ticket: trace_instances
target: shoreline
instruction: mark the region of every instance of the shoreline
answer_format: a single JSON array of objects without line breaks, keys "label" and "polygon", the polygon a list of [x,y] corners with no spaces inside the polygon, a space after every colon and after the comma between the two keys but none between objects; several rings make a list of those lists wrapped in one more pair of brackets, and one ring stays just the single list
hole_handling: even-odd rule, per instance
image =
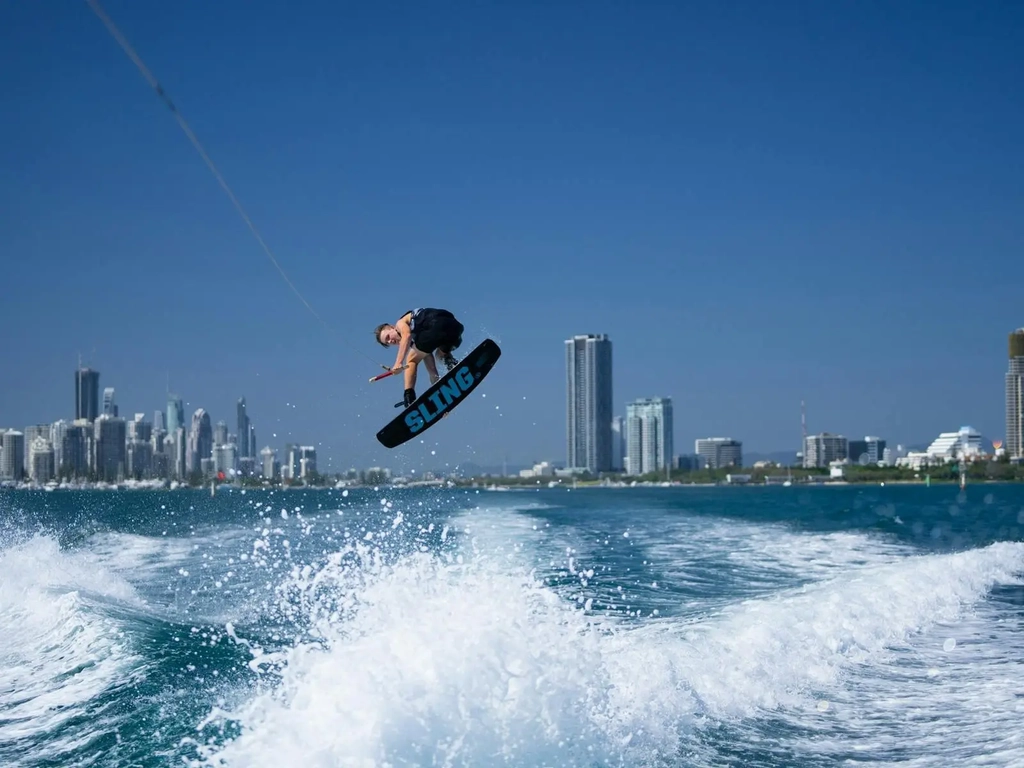
[{"label": "shoreline", "polygon": [[[6,492],[141,491],[201,491],[205,492],[244,491],[261,492],[307,490],[330,491],[423,488],[467,489],[493,491],[512,491],[608,489],[625,490],[637,488],[670,488],[675,489],[698,488],[767,488],[794,489],[828,487],[874,486],[959,486],[959,478],[870,480],[832,480],[812,482],[794,480],[790,483],[647,481],[552,481],[541,483],[508,482],[509,478],[493,478],[486,480],[439,480],[373,484],[347,483],[316,485],[297,484],[285,485],[236,484],[225,482],[214,485],[181,485],[155,481],[142,481],[118,484],[104,483],[81,483],[54,485],[24,483],[0,485],[0,493]],[[981,485],[1010,485],[1024,482],[1016,479],[986,479],[969,480],[965,487]]]}]

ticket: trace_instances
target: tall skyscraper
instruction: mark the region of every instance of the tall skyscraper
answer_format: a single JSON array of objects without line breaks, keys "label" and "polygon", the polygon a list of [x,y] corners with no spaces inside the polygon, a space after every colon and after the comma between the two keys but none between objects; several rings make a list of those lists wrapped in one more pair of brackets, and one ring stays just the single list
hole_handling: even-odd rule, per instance
[{"label": "tall skyscraper", "polygon": [[229,440],[227,423],[222,420],[218,421],[213,431],[213,445],[216,447],[228,444]]},{"label": "tall skyscraper", "polygon": [[276,456],[274,451],[268,445],[260,452],[262,471],[262,476],[267,479],[275,479],[276,475]]},{"label": "tall skyscraper", "polygon": [[94,421],[99,414],[99,372],[88,368],[78,368],[75,373],[75,420],[84,419],[88,421]]},{"label": "tall skyscraper", "polygon": [[193,413],[191,428],[188,438],[188,447],[187,456],[188,472],[196,472],[201,471],[202,461],[211,459],[213,452],[213,432],[209,415],[204,409],[200,408]]},{"label": "tall skyscraper", "polygon": [[316,451],[315,447],[311,446],[301,446],[299,449],[299,478],[306,479],[317,472]]},{"label": "tall skyscraper", "polygon": [[62,437],[60,462],[55,468],[58,474],[68,477],[80,478],[87,476],[92,463],[95,442],[93,424],[84,419],[77,420],[70,425],[61,427],[56,433]]},{"label": "tall skyscraper", "polygon": [[638,475],[656,472],[668,469],[671,465],[673,450],[673,416],[671,398],[643,398],[628,404],[626,422],[627,444],[626,456],[627,462],[626,473],[633,475]]},{"label": "tall skyscraper", "polygon": [[25,453],[24,434],[19,431],[11,429],[2,434],[2,452],[0,452],[0,480],[17,481],[22,479],[24,475],[24,458]]},{"label": "tall skyscraper", "polygon": [[567,415],[567,467],[587,470],[593,473],[612,470],[612,345],[606,334],[576,335],[565,341],[566,355]]},{"label": "tall skyscraper", "polygon": [[1008,370],[1005,377],[1006,407],[1006,427],[1005,444],[1006,454],[1012,459],[1024,458],[1024,327],[1009,334],[1009,359]]},{"label": "tall skyscraper", "polygon": [[250,420],[247,414],[246,399],[243,397],[237,401],[237,428],[238,454],[239,458],[248,458],[255,455],[255,446],[250,444]]},{"label": "tall skyscraper", "polygon": [[105,414],[103,414],[94,421],[95,457],[95,469],[99,480],[107,482],[117,482],[123,479],[126,467],[127,433],[126,423],[123,419]]},{"label": "tall skyscraper", "polygon": [[166,430],[169,435],[174,436],[179,428],[185,429],[184,418],[184,412],[182,399],[178,395],[169,393],[168,397],[166,421]]},{"label": "tall skyscraper", "polygon": [[72,424],[65,420],[59,420],[50,425],[49,439],[54,451],[54,468],[55,474],[59,472],[64,463],[64,443],[68,430]]},{"label": "tall skyscraper", "polygon": [[103,392],[103,414],[114,417],[118,416],[118,411],[115,399],[115,389],[112,387],[106,387]]}]

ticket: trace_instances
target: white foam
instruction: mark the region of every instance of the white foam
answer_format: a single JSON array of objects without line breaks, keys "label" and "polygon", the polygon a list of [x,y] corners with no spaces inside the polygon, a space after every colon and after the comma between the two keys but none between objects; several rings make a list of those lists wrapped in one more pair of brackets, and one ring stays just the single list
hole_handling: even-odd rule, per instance
[{"label": "white foam", "polygon": [[43,752],[57,756],[73,748],[75,743],[89,738],[95,723],[85,733],[77,728],[62,732],[62,727],[85,711],[90,701],[111,688],[131,680],[130,670],[138,661],[125,643],[119,623],[96,612],[88,599],[89,594],[140,605],[132,587],[114,574],[99,567],[86,555],[63,553],[53,538],[39,536],[0,551],[0,686],[0,744],[51,733],[45,748],[33,756],[38,760]]},{"label": "white foam", "polygon": [[910,557],[895,563],[871,567],[769,598],[749,601],[725,610],[722,615],[700,627],[691,627],[687,634],[701,661],[687,677],[710,710],[723,714],[748,714],[780,705],[803,707],[817,690],[837,684],[843,671],[851,665],[885,660],[889,647],[905,644],[909,637],[940,622],[952,622],[996,584],[1014,583],[1024,564],[1024,545],[1005,543],[957,554]]},{"label": "white foam", "polygon": [[212,764],[234,766],[307,765],[538,765],[645,764],[657,754],[675,754],[702,716],[721,723],[779,711],[834,716],[833,701],[840,701],[850,670],[887,664],[895,650],[941,621],[953,625],[996,584],[1013,583],[1024,562],[1024,544],[998,544],[965,553],[916,557],[864,566],[824,582],[733,605],[696,623],[675,618],[622,623],[591,616],[539,583],[507,557],[468,554],[462,561],[420,553],[386,564],[368,548],[354,549],[319,567],[294,573],[288,584],[290,609],[304,612],[323,641],[301,643],[269,661],[281,679],[271,692],[257,692],[230,717],[242,726],[242,736],[207,752]]},{"label": "white foam", "polygon": [[[216,764],[257,766],[301,763],[305,766],[403,764],[476,765],[507,761],[515,765],[591,765],[595,755],[609,756],[623,749],[644,750],[656,743],[673,748],[673,733],[652,733],[649,724],[658,720],[649,710],[664,699],[661,681],[646,679],[642,669],[620,670],[605,657],[605,633],[585,615],[505,561],[450,562],[422,553],[409,556],[392,566],[383,565],[367,550],[361,550],[358,574],[338,561],[308,576],[304,590],[321,590],[326,580],[335,582],[337,604],[317,615],[318,628],[326,640],[326,651],[311,644],[298,645],[283,657],[281,685],[271,694],[259,694],[234,715],[246,729],[241,737],[216,752]],[[675,723],[693,703],[685,689],[669,693]],[[624,679],[610,679],[610,672],[625,673]]]}]

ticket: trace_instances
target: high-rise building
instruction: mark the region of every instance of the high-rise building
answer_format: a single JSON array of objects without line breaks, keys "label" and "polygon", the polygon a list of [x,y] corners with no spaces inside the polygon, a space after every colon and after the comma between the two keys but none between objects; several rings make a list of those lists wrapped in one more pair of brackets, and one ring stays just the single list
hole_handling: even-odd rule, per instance
[{"label": "high-rise building", "polygon": [[1006,425],[1005,446],[1006,454],[1012,459],[1024,459],[1024,327],[1009,334],[1009,359],[1008,368],[1005,378],[1006,410]]},{"label": "high-rise building", "polygon": [[24,475],[24,458],[25,453],[24,436],[22,432],[11,429],[4,432],[2,436],[2,451],[0,451],[0,480],[11,481],[20,481]]},{"label": "high-rise building", "polygon": [[94,423],[84,419],[79,419],[54,434],[63,433],[60,454],[60,461],[55,468],[58,475],[75,478],[83,478],[88,476],[89,470],[92,465],[94,438]]},{"label": "high-rise building", "polygon": [[260,453],[262,469],[262,476],[266,479],[270,480],[275,479],[277,472],[276,462],[277,463],[275,452],[267,445]]},{"label": "high-rise building", "polygon": [[29,468],[27,472],[30,479],[44,485],[54,478],[55,473],[54,462],[54,451],[49,439],[38,434],[33,439],[28,449],[29,459]]},{"label": "high-rise building", "polygon": [[808,435],[805,441],[804,449],[803,468],[826,468],[834,461],[840,461],[849,458],[849,448],[847,438],[843,436],[825,432],[815,435]]},{"label": "high-rise building", "polygon": [[237,401],[237,426],[238,456],[241,458],[248,458],[254,456],[255,452],[255,446],[250,443],[251,425],[247,412],[246,399],[243,397]]},{"label": "high-rise building", "polygon": [[198,408],[193,415],[191,427],[188,438],[187,464],[189,473],[202,471],[203,461],[209,459],[212,467],[213,435],[209,414],[202,408]]},{"label": "high-rise building", "polygon": [[281,465],[281,477],[284,479],[293,480],[298,478],[299,474],[299,446],[292,443],[286,443],[284,449]]},{"label": "high-rise building", "polygon": [[736,467],[742,467],[742,442],[728,437],[710,437],[695,440],[695,451],[699,464],[703,467],[711,469],[717,469],[731,466]]},{"label": "high-rise building", "polygon": [[224,443],[215,445],[213,450],[214,468],[214,472],[219,473],[223,473],[227,476],[231,475],[235,472],[237,460],[236,447],[234,443]]},{"label": "high-rise building", "polygon": [[99,372],[89,368],[78,368],[75,373],[75,420],[83,419],[92,422],[99,416]]},{"label": "high-rise building", "polygon": [[631,475],[639,475],[670,469],[673,452],[673,414],[671,398],[643,398],[627,404],[626,430],[627,438],[626,459],[627,463],[626,472]]},{"label": "high-rise building", "polygon": [[106,387],[103,392],[103,414],[113,417],[118,417],[118,409],[115,400],[115,389],[112,387]]},{"label": "high-rise building", "polygon": [[50,429],[48,437],[54,451],[54,470],[55,474],[59,474],[61,468],[64,463],[64,444],[67,433],[71,425],[67,420],[59,420],[50,425]]},{"label": "high-rise building", "polygon": [[146,421],[144,413],[135,413],[132,421],[127,423],[128,437],[129,441],[134,440],[148,442],[151,440],[153,432],[153,426],[150,422]]},{"label": "high-rise building", "polygon": [[567,419],[567,467],[571,469],[584,469],[592,473],[612,470],[612,345],[606,334],[576,335],[565,341],[566,357]]},{"label": "high-rise building", "polygon": [[185,430],[179,427],[164,438],[163,452],[167,457],[167,471],[169,479],[184,480],[189,473],[188,466],[187,442]]},{"label": "high-rise building", "polygon": [[119,482],[124,478],[127,461],[126,451],[127,447],[127,429],[125,420],[104,413],[95,420],[94,425],[95,451],[95,461],[94,466],[98,479],[105,482]]},{"label": "high-rise building", "polygon": [[299,478],[306,479],[317,473],[317,460],[315,447],[311,446],[301,446],[299,449]]},{"label": "high-rise building", "polygon": [[218,421],[213,431],[213,446],[215,447],[228,444],[229,440],[227,423],[223,421]]},{"label": "high-rise building", "polygon": [[154,453],[152,444],[149,440],[129,439],[127,443],[126,456],[126,475],[137,480],[146,479],[153,476],[152,472],[154,463],[153,459]]},{"label": "high-rise building", "polygon": [[24,439],[24,447],[25,453],[23,458],[24,462],[23,468],[25,476],[31,477],[31,450],[36,438],[41,437],[49,442],[52,425],[48,424],[39,424],[26,427],[23,431]]},{"label": "high-rise building", "polygon": [[168,394],[167,412],[166,419],[166,429],[169,436],[176,436],[176,430],[180,428],[184,429],[186,426],[184,422],[184,411],[182,398],[175,394]]}]

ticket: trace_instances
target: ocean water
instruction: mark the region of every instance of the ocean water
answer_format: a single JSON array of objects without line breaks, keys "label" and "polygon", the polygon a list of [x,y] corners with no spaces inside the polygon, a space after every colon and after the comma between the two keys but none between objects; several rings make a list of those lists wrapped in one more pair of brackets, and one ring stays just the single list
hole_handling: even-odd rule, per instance
[{"label": "ocean water", "polygon": [[30,492],[0,492],[0,766],[302,766],[1024,766],[1024,486],[925,487],[552,489],[500,492],[466,489],[364,489],[320,491]]}]

